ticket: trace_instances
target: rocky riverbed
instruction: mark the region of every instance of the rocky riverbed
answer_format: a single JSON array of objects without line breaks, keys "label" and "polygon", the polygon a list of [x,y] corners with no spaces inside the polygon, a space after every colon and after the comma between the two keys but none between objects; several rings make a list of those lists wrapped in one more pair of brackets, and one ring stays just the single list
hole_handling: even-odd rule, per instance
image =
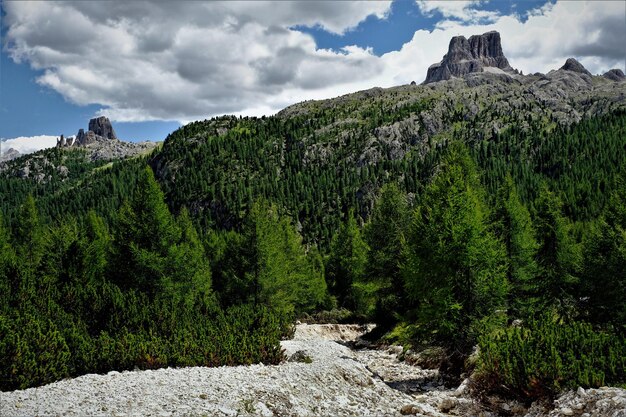
[{"label": "rocky riverbed", "polygon": [[[348,325],[299,325],[293,340],[281,342],[288,360],[277,366],[260,365],[211,368],[199,367],[126,372],[111,372],[105,375],[86,375],[31,389],[0,393],[0,416],[89,416],[99,415],[126,416],[130,415],[153,416],[192,415],[221,416],[253,415],[266,416],[386,416],[415,415],[436,417],[449,416],[493,416],[498,414],[485,410],[469,398],[464,385],[454,390],[444,388],[436,371],[423,369],[398,361],[399,347],[391,347],[385,350],[366,349],[352,350],[344,344],[358,337],[367,327]],[[551,411],[536,407],[530,410],[528,417],[572,415],[626,417],[626,391],[615,389],[580,391],[566,394],[557,401],[557,408]],[[525,415],[526,411],[519,409],[507,414]]]}]

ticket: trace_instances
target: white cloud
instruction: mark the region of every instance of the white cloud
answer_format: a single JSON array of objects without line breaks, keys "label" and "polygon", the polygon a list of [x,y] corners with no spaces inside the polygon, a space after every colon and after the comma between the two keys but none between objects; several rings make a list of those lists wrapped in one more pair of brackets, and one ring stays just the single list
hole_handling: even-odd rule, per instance
[{"label": "white cloud", "polygon": [[6,153],[9,149],[13,148],[22,154],[26,154],[38,151],[39,150],[56,146],[57,136],[39,135],[40,136],[24,137],[20,137],[9,139],[4,139],[0,141],[0,154]]},{"label": "white cloud", "polygon": [[386,87],[424,79],[429,65],[439,61],[446,52],[451,37],[461,34],[467,36],[497,29],[501,33],[504,51],[512,66],[527,72],[544,72],[560,67],[568,56],[575,56],[595,74],[613,67],[624,68],[623,46],[626,42],[625,4],[621,2],[561,2],[533,11],[524,23],[514,17],[481,10],[481,1],[447,2],[417,2],[423,13],[441,12],[444,18],[431,33],[420,29],[402,48],[379,57],[366,48],[349,46],[340,51],[318,50],[312,37],[293,29],[297,25],[317,25],[336,33],[345,32],[370,15],[384,18],[389,11],[389,2],[223,2],[80,2],[21,2],[4,1],[6,26],[5,48],[14,59],[28,62],[33,67],[44,71],[37,82],[62,94],[67,100],[82,105],[97,103],[102,106],[101,112],[115,121],[168,120],[187,121],[226,113],[249,114],[273,113],[290,104],[304,100],[330,97],[375,86]]},{"label": "white cloud", "polygon": [[441,13],[444,18],[459,20],[466,23],[477,23],[483,21],[492,21],[499,17],[499,13],[492,11],[481,10],[477,8],[486,0],[461,0],[455,1],[445,0],[416,0],[416,3],[424,15],[432,16],[435,11]]}]

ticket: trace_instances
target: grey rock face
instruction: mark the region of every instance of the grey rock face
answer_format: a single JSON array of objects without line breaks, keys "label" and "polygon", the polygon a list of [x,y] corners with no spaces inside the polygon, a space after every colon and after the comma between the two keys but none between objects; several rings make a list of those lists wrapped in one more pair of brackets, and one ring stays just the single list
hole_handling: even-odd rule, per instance
[{"label": "grey rock face", "polygon": [[0,154],[0,162],[7,161],[14,159],[20,156],[20,152],[13,148],[9,148],[9,149],[4,152],[5,153]]},{"label": "grey rock face", "polygon": [[91,119],[89,122],[89,131],[92,131],[95,135],[100,136],[107,139],[118,139],[112,127],[111,123],[107,117],[102,116],[100,117]]},{"label": "grey rock face", "polygon": [[484,34],[471,36],[469,40],[462,36],[457,36],[452,38],[450,43],[448,52],[443,58],[441,62],[432,65],[428,70],[426,79],[424,84],[438,81],[447,80],[453,77],[461,77],[470,73],[483,72],[485,67],[489,67],[496,68],[505,72],[514,73],[502,51],[500,34],[495,31],[491,31]]},{"label": "grey rock face", "polygon": [[591,73],[579,62],[576,59],[572,58],[568,58],[565,63],[560,69],[562,70],[566,70],[584,74],[591,76]]},{"label": "grey rock face", "polygon": [[624,80],[626,77],[622,70],[618,69],[612,69],[603,74],[605,78],[618,82]]}]

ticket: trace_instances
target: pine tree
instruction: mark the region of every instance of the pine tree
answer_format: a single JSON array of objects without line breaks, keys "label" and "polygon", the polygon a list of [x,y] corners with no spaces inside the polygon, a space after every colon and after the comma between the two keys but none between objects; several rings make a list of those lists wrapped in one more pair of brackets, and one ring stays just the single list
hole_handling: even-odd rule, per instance
[{"label": "pine tree", "polygon": [[586,236],[585,243],[583,280],[581,287],[580,296],[586,300],[585,307],[588,319],[597,324],[611,323],[626,334],[626,268],[626,181],[619,179],[615,190],[610,197],[605,211],[591,232]]},{"label": "pine tree", "polygon": [[475,167],[465,147],[454,142],[443,160],[439,172],[426,189],[414,213],[407,246],[407,259],[403,272],[408,295],[417,305],[415,313],[423,336],[465,352],[474,343],[478,324],[486,318],[495,317],[505,304],[508,289],[504,248],[487,227],[488,211]]},{"label": "pine tree", "polygon": [[118,214],[115,237],[116,248],[114,270],[110,272],[114,277],[115,281],[125,288],[136,288],[145,291],[149,294],[154,295],[164,286],[168,286],[165,263],[171,246],[179,240],[180,232],[164,200],[164,196],[158,185],[150,168],[146,167],[138,178],[137,187],[132,202],[127,202],[123,204]]},{"label": "pine tree", "polygon": [[537,262],[539,269],[539,277],[536,296],[540,301],[537,311],[553,308],[557,314],[568,316],[573,315],[575,285],[577,284],[581,258],[580,246],[576,243],[572,231],[572,225],[562,212],[562,201],[544,184],[541,189],[536,206],[535,222],[539,246],[537,254]]},{"label": "pine tree", "polygon": [[532,295],[537,292],[532,289],[536,284],[538,269],[536,261],[538,246],[536,235],[528,209],[522,203],[511,175],[507,175],[504,183],[500,189],[496,198],[496,205],[493,215],[496,233],[499,238],[505,246],[508,260],[507,269],[507,277],[511,286],[508,303],[511,318],[525,316],[532,311]]},{"label": "pine tree", "polygon": [[409,226],[410,216],[406,195],[401,192],[395,183],[384,186],[374,208],[371,218],[364,230],[364,235],[368,248],[365,276],[368,282],[373,282],[377,288],[377,320],[381,325],[384,321],[389,325],[395,322],[394,317],[400,312],[403,299],[404,290],[400,267],[403,262],[405,236]]},{"label": "pine tree", "polygon": [[365,267],[367,260],[367,246],[362,237],[354,216],[354,212],[350,211],[346,222],[342,224],[331,242],[330,254],[326,265],[326,280],[332,294],[336,296],[338,305],[360,313],[365,313],[370,306],[365,305],[364,295],[358,285],[364,282]]},{"label": "pine tree", "polygon": [[253,257],[257,263],[253,267],[255,294],[255,302],[265,304],[270,307],[289,312],[299,312],[310,311],[322,303],[326,295],[326,287],[323,276],[323,272],[313,259],[307,253],[302,243],[302,239],[288,218],[279,215],[275,206],[260,202],[253,204],[250,214],[250,226],[254,228],[248,236],[254,246],[255,253]]}]

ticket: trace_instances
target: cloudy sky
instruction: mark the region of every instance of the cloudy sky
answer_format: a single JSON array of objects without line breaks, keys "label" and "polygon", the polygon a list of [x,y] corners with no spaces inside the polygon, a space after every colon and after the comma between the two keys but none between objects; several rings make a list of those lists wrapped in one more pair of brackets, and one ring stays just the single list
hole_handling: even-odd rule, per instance
[{"label": "cloudy sky", "polygon": [[308,99],[326,98],[376,86],[386,87],[424,80],[428,66],[442,58],[452,36],[480,34],[493,29],[501,32],[504,52],[512,66],[526,73],[556,69],[570,56],[578,58],[593,74],[613,68],[625,69],[626,21],[626,1],[504,1],[437,1],[405,0],[369,2],[329,1],[230,2],[56,1],[2,1],[2,47],[0,69],[0,138],[14,140],[1,146],[3,151],[11,144],[22,150],[34,149],[54,143],[53,136],[75,134],[78,128],[86,128],[89,117],[105,115],[112,119],[119,137],[131,140],[160,140],[182,123],[222,114],[269,115],[291,104]]}]

